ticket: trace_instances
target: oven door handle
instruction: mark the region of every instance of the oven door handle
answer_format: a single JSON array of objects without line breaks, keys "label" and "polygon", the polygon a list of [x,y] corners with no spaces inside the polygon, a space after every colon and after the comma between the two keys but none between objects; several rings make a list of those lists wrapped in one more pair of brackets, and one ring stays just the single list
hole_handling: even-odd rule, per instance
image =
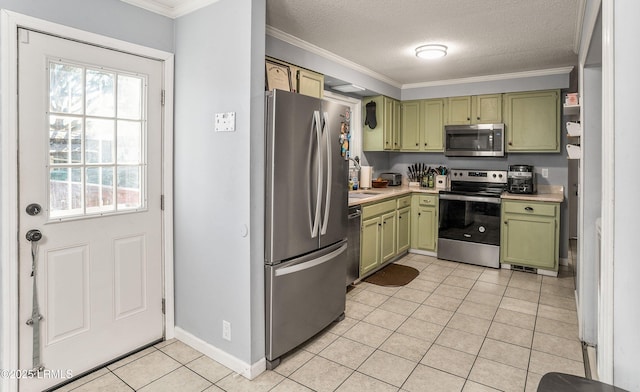
[{"label": "oven door handle", "polygon": [[497,197],[492,197],[470,196],[466,195],[444,194],[440,194],[439,197],[442,200],[468,201],[477,202],[483,202],[493,204],[501,204],[501,199]]}]

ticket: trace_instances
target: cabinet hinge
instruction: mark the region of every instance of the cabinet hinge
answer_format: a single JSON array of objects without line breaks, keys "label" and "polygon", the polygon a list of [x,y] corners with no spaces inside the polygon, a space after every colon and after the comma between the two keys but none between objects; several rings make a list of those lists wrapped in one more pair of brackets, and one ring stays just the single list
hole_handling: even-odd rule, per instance
[{"label": "cabinet hinge", "polygon": [[164,88],[161,92],[161,105],[164,106],[165,104],[165,92]]},{"label": "cabinet hinge", "polygon": [[164,203],[164,195],[161,195],[160,206],[160,207],[163,212],[165,208]]},{"label": "cabinet hinge", "polygon": [[165,304],[165,299],[163,298],[161,302],[161,310],[163,315],[167,314],[166,313]]}]

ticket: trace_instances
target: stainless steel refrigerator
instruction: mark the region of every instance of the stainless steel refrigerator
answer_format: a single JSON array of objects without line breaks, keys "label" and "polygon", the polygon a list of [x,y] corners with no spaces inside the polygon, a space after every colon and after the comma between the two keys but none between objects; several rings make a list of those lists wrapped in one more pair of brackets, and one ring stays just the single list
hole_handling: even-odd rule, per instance
[{"label": "stainless steel refrigerator", "polygon": [[266,94],[266,180],[265,247],[266,331],[266,352],[267,366],[270,370],[279,364],[280,357],[318,333],[334,321],[344,318],[347,251],[348,181],[348,162],[341,154],[341,143],[345,129],[343,123],[348,123],[349,114],[346,106],[307,96],[278,90]]}]

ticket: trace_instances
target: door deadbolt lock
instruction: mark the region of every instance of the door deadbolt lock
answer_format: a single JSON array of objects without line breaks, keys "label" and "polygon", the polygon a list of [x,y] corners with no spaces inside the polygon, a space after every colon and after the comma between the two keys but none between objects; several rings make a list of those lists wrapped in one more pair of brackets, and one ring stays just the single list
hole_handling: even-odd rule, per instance
[{"label": "door deadbolt lock", "polygon": [[33,204],[29,204],[26,208],[26,213],[31,216],[39,215],[38,214],[42,211],[42,207],[39,204],[35,203],[31,203]]},{"label": "door deadbolt lock", "polygon": [[41,231],[36,229],[31,229],[33,230],[29,230],[26,234],[26,239],[31,242],[36,242],[42,239],[42,235]]}]

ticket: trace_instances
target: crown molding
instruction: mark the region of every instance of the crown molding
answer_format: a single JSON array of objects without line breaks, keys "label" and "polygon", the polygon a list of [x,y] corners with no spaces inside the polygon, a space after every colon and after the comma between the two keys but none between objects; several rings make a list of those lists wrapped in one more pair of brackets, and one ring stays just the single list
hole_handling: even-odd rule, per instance
[{"label": "crown molding", "polygon": [[266,34],[292,45],[327,59],[331,61],[342,65],[351,69],[398,88],[401,88],[402,84],[401,83],[386,76],[369,69],[335,54],[280,30],[268,25],[266,27]]},{"label": "crown molding", "polygon": [[188,0],[180,1],[178,5],[172,6],[164,4],[161,2],[153,0],[121,0],[121,1],[173,19],[183,16],[196,10],[219,1],[220,0]]},{"label": "crown molding", "polygon": [[429,87],[474,83],[496,81],[523,78],[540,77],[567,74],[573,70],[574,66],[567,66],[569,67],[564,67],[548,69],[527,71],[492,75],[455,79],[407,84],[401,86],[401,90],[409,89]]}]

